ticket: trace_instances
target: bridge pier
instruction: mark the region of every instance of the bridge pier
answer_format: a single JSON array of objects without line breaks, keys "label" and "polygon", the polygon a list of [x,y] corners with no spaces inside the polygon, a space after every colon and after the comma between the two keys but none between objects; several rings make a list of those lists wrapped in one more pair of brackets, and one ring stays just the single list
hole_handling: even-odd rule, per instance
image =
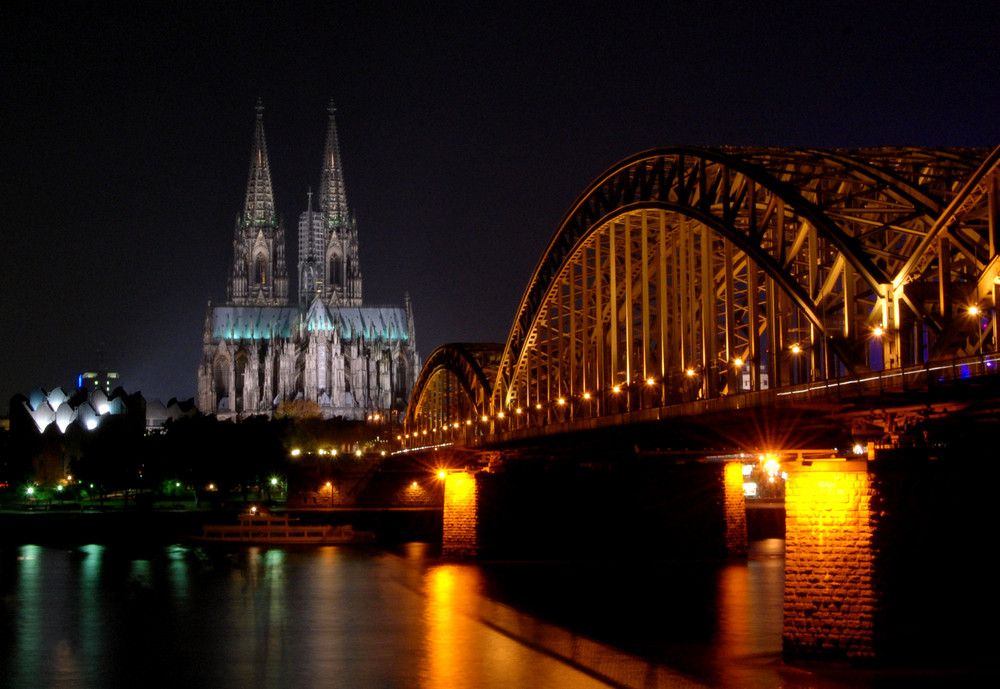
[{"label": "bridge pier", "polygon": [[455,558],[494,557],[505,558],[610,557],[620,554],[648,557],[709,557],[746,556],[747,532],[740,463],[679,462],[663,457],[638,458],[630,454],[611,461],[593,462],[565,461],[539,457],[492,464],[490,470],[452,470],[445,477],[442,555]]},{"label": "bridge pier", "polygon": [[909,458],[905,460],[872,461],[858,460],[801,461],[787,464],[785,581],[783,635],[783,651],[787,660],[846,662],[853,665],[931,666],[959,661],[975,666],[992,656],[990,636],[983,625],[995,625],[1000,606],[991,571],[981,566],[981,552],[994,550],[988,526],[995,521],[988,481],[978,480],[963,462]]},{"label": "bridge pier", "polygon": [[478,554],[479,544],[479,526],[478,522],[479,510],[479,487],[476,474],[468,470],[447,472],[445,479],[443,519],[442,556],[454,558],[473,558]]}]

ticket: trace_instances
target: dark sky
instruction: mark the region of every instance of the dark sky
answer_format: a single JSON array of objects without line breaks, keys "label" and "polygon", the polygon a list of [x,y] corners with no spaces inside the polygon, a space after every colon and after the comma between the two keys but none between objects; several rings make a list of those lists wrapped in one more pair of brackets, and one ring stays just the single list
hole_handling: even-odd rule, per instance
[{"label": "dark sky", "polygon": [[294,274],[295,226],[309,187],[319,183],[328,99],[335,99],[349,203],[358,217],[365,302],[398,304],[410,292],[421,356],[450,341],[505,341],[523,288],[562,216],[585,187],[613,163],[640,150],[672,144],[709,144],[842,147],[871,145],[994,146],[1000,143],[1000,2],[734,2],[446,3],[339,1],[320,2],[132,3],[134,10],[106,9],[103,3],[38,3],[5,12],[0,33],[0,194],[4,227],[0,247],[0,415],[14,393],[74,384],[76,373],[94,368],[99,345],[126,389],[164,400],[194,396],[206,302],[224,300],[234,223],[245,194],[256,99],[262,97],[277,206],[285,221],[290,274]]}]

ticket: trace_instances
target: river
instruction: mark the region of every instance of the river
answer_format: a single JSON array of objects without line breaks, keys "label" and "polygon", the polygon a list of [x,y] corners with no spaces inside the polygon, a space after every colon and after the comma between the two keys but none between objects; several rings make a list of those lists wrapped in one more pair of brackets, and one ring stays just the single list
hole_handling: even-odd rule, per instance
[{"label": "river", "polygon": [[471,564],[442,561],[426,544],[408,544],[393,552],[359,546],[286,549],[247,547],[225,550],[179,546],[140,548],[94,545],[65,549],[31,545],[9,546],[0,550],[0,686],[16,688],[177,687],[181,689],[326,688],[440,689],[638,687],[778,687],[915,686],[914,678],[798,669],[784,666],[780,661],[783,566],[782,540],[755,541],[747,561],[485,562]]}]

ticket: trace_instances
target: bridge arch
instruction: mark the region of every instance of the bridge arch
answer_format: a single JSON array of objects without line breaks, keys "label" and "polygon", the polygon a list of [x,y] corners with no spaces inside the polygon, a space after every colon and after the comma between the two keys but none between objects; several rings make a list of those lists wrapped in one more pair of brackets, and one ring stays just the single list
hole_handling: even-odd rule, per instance
[{"label": "bridge arch", "polygon": [[539,410],[550,421],[553,409],[563,417],[582,407],[586,414],[607,413],[610,402],[628,409],[769,387],[911,362],[926,354],[920,329],[935,329],[922,298],[912,299],[894,280],[985,157],[985,151],[936,151],[921,149],[876,149],[846,152],[805,150],[676,147],[637,154],[619,163],[589,186],[567,213],[531,277],[511,329],[493,390],[492,405],[497,412],[520,407]]},{"label": "bridge arch", "polygon": [[406,431],[408,440],[415,434],[419,434],[420,445],[452,441],[455,437],[482,432],[481,418],[490,415],[492,388],[503,346],[495,343],[451,343],[437,348],[426,361],[415,384],[406,415]]}]

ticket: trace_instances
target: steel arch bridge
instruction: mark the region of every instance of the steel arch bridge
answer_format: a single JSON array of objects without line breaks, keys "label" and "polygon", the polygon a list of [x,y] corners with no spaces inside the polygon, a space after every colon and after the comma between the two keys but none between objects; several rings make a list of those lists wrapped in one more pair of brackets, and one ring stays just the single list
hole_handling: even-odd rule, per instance
[{"label": "steel arch bridge", "polygon": [[441,432],[460,423],[472,427],[506,417],[522,424],[561,422],[791,386],[997,351],[998,334],[994,314],[1000,269],[997,253],[1000,149],[875,148],[859,150],[675,147],[642,152],[620,162],[593,182],[570,208],[530,277],[505,345],[445,345],[430,357],[410,400],[407,435]]}]

